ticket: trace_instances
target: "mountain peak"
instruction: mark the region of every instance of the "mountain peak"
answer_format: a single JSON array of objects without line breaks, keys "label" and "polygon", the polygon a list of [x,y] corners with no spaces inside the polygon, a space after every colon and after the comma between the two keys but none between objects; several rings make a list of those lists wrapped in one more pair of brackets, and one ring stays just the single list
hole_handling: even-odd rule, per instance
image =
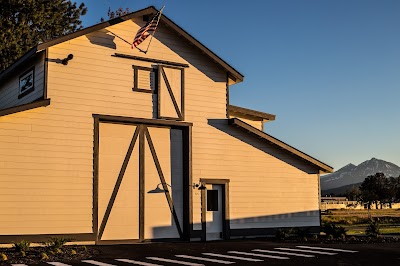
[{"label": "mountain peak", "polygon": [[389,177],[391,176],[396,177],[400,175],[400,167],[392,163],[373,157],[369,160],[364,161],[357,166],[351,163],[350,163],[331,174],[324,175],[321,179],[321,189],[324,190],[336,188],[344,186],[363,182],[365,178],[376,173],[381,172],[385,174],[385,176]]}]

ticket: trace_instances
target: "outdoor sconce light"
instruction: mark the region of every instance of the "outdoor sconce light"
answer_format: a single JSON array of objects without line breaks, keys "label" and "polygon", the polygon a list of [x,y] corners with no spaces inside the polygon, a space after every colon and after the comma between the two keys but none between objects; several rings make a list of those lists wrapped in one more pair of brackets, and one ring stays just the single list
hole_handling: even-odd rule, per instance
[{"label": "outdoor sconce light", "polygon": [[205,190],[206,188],[204,184],[202,183],[196,184],[198,183],[193,183],[192,187],[193,189],[197,188],[199,190]]},{"label": "outdoor sconce light", "polygon": [[[162,189],[164,188],[160,188],[160,184],[161,185],[164,183],[159,183],[155,189],[148,191],[148,193],[164,193],[169,191],[167,190]],[[166,185],[172,188],[169,184],[165,183]]]},{"label": "outdoor sconce light", "polygon": [[73,59],[73,54],[69,54],[66,58],[62,59],[62,64],[64,65],[68,65],[68,61]]}]

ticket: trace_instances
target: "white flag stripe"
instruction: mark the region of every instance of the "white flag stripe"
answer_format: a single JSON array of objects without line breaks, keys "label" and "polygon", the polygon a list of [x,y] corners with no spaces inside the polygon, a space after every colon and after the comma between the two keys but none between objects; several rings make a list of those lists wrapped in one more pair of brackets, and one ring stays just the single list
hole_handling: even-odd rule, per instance
[{"label": "white flag stripe", "polygon": [[162,258],[156,257],[146,257],[147,259],[156,260],[160,261],[173,263],[178,264],[193,266],[206,266],[203,264],[194,263],[188,262],[180,261],[169,259]]},{"label": "white flag stripe", "polygon": [[139,265],[146,266],[161,266],[163,265],[150,263],[138,261],[127,259],[115,259],[115,260],[127,263]]},{"label": "white flag stripe", "polygon": [[93,260],[82,260],[82,262],[83,262],[95,265],[102,266],[114,266],[116,265],[106,263],[100,262]]},{"label": "white flag stripe", "polygon": [[268,253],[276,254],[289,255],[303,257],[307,257],[312,258],[310,257],[315,257],[314,255],[304,254],[295,253],[289,252],[277,251],[265,250],[259,249],[256,249],[252,250],[252,251]]},{"label": "white flag stripe", "polygon": [[307,246],[296,246],[300,248],[313,249],[324,250],[331,251],[346,252],[351,253],[355,253],[359,251],[349,250],[340,249],[330,248],[317,247]]},{"label": "white flag stripe", "polygon": [[246,261],[259,262],[264,260],[258,259],[249,258],[234,256],[226,255],[211,253],[201,253],[204,255],[220,257],[224,258],[242,260]]},{"label": "white flag stripe", "polygon": [[213,259],[208,258],[200,257],[185,255],[174,255],[177,257],[192,259],[196,260],[200,260],[212,262],[223,264],[232,264],[236,262],[234,262],[221,260]]},{"label": "white flag stripe", "polygon": [[276,259],[289,259],[288,257],[284,257],[269,255],[264,254],[250,253],[246,252],[232,251],[228,251],[228,253],[230,253],[242,255],[256,256],[261,257]]},{"label": "white flag stripe", "polygon": [[300,252],[310,253],[326,255],[337,255],[337,253],[324,252],[320,251],[308,250],[301,249],[285,248],[275,248],[275,249],[291,251]]},{"label": "white flag stripe", "polygon": [[48,264],[56,266],[70,266],[72,265],[62,263],[60,262],[47,262]]}]

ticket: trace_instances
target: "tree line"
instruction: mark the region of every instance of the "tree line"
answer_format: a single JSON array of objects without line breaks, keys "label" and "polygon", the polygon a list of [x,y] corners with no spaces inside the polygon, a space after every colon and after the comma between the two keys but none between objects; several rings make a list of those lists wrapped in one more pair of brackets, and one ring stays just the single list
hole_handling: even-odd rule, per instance
[{"label": "tree line", "polygon": [[[83,28],[81,17],[87,13],[87,9],[84,3],[78,4],[69,0],[1,0],[0,17],[0,56],[0,73],[33,47],[39,44],[74,32]],[[129,13],[129,9],[118,8],[114,11],[109,8],[107,15],[109,20]],[[105,19],[101,17],[100,21],[103,22]]]},{"label": "tree line", "polygon": [[380,207],[382,209],[383,204],[389,204],[391,209],[393,203],[400,202],[400,177],[386,177],[384,173],[376,173],[376,174],[368,176],[362,183],[359,188],[353,188],[347,192],[345,196],[351,200],[355,200],[364,204],[370,209],[373,204],[375,204],[376,208]]}]

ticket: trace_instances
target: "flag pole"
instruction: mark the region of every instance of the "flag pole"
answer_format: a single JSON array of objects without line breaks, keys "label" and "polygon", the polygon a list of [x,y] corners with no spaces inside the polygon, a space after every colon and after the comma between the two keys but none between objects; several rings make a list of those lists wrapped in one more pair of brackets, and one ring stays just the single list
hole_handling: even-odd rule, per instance
[{"label": "flag pole", "polygon": [[147,54],[148,50],[154,35],[158,26],[159,22],[160,21],[163,10],[165,7],[165,5],[161,8],[160,13],[160,14],[156,24],[156,28],[152,35],[151,34],[151,38],[148,44],[148,46],[145,52],[144,50],[144,53]]}]

